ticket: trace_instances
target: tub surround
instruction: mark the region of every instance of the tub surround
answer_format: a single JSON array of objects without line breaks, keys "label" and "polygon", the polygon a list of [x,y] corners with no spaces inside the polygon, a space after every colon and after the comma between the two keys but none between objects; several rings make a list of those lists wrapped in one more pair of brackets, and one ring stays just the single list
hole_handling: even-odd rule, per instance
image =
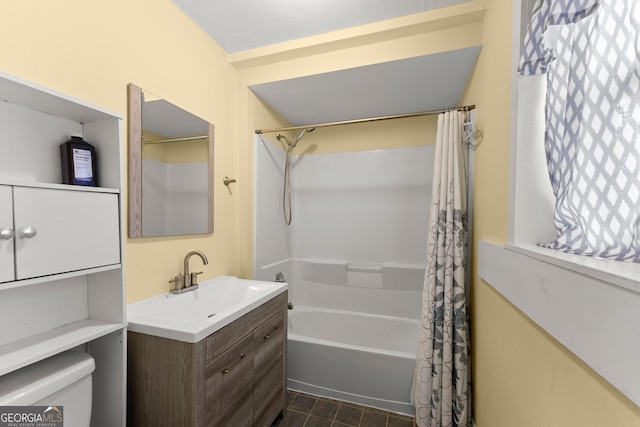
[{"label": "tub surround", "polygon": [[371,315],[362,313],[320,309],[312,307],[296,307],[289,312],[288,355],[288,385],[289,389],[366,405],[394,412],[414,416],[414,409],[410,401],[410,392],[415,363],[418,321],[388,316]]},{"label": "tub surround", "polygon": [[433,146],[426,146],[342,153],[297,156],[292,162],[293,220],[291,226],[285,226],[282,217],[282,170],[284,155],[281,149],[256,137],[255,146],[256,152],[255,233],[254,278],[271,281],[278,271],[283,272],[290,284],[289,291],[293,304],[401,317],[419,319],[426,252],[426,235],[431,193]]},{"label": "tub surround", "polygon": [[420,316],[420,303],[422,295],[422,286],[424,275],[424,266],[414,265],[386,264],[370,263],[365,270],[353,271],[349,263],[337,260],[301,259],[286,259],[286,260],[262,267],[255,273],[262,278],[273,278],[278,272],[282,272],[289,283],[289,292],[292,303],[296,306],[320,307],[325,309],[360,312],[371,314],[417,320]]},{"label": "tub surround", "polygon": [[[255,211],[254,276],[265,279],[259,272],[263,267],[289,259],[344,261],[349,266],[366,265],[424,266],[426,255],[427,222],[431,197],[432,171],[434,146],[426,146],[312,155],[297,155],[292,158],[291,183],[293,207],[293,219],[290,226],[285,226],[282,217],[282,179],[285,154],[281,148],[256,137]],[[308,136],[317,138],[317,131]],[[299,152],[305,149],[303,140]]]},{"label": "tub surround", "polygon": [[284,154],[279,148],[258,138],[256,144],[255,278],[271,280],[281,271],[289,283],[290,300],[294,307],[290,314],[288,385],[293,390],[359,403],[409,415],[415,413],[409,399],[415,362],[426,249],[426,237],[431,191],[433,146],[424,146],[342,153],[297,156],[292,162],[293,221],[287,228],[282,217],[282,169]]}]

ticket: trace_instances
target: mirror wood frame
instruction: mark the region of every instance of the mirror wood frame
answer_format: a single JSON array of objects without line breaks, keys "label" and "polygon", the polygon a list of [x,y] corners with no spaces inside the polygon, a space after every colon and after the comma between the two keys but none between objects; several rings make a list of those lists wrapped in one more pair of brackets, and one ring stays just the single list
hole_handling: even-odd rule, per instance
[{"label": "mirror wood frame", "polygon": [[[131,82],[128,86],[128,192],[128,232],[129,238],[157,237],[171,237],[169,236],[142,236],[142,138],[143,130],[142,123],[143,89]],[[208,131],[208,158],[207,177],[208,199],[207,232],[197,234],[212,234],[214,230],[213,209],[213,199],[214,181],[213,177],[214,161],[214,125],[209,122]]]}]

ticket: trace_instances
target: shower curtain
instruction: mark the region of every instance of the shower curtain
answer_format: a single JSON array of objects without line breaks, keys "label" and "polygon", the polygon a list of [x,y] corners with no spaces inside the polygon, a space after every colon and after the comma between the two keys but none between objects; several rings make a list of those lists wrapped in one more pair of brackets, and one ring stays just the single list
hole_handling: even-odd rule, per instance
[{"label": "shower curtain", "polygon": [[457,110],[439,114],[436,140],[431,212],[427,241],[428,247],[414,385],[414,403],[416,410],[416,423],[421,427],[471,426],[471,399],[469,353],[469,332],[466,294],[467,224],[467,197],[466,156],[463,147],[463,132],[465,113]]}]

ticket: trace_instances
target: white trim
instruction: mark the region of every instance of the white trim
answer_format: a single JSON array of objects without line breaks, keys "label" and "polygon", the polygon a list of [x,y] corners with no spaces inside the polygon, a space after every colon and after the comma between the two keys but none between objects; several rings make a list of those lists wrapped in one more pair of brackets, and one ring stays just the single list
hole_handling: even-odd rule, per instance
[{"label": "white trim", "polygon": [[584,276],[598,280],[604,285],[619,287],[636,294],[640,295],[640,263],[616,261],[593,257],[570,254],[530,244],[512,244],[506,243],[505,249],[520,253],[543,262],[557,266]]},{"label": "white trim", "polygon": [[511,246],[507,248],[494,243],[479,241],[478,245],[479,275],[527,316],[561,343],[636,404],[640,406],[640,371],[637,367],[637,362],[640,358],[640,331],[637,327],[640,322],[640,292],[612,283],[606,273],[601,278],[591,277],[589,267],[570,268],[570,263],[565,260],[550,261],[554,258]]},{"label": "white trim", "polygon": [[[509,163],[510,167],[508,217],[508,241],[514,241],[515,195],[516,179],[515,181],[516,172],[518,140],[518,132],[519,126],[510,126],[510,148]],[[510,123],[518,123],[518,98],[519,92],[518,87],[517,74],[515,68],[519,61],[520,51],[519,36],[517,40],[512,42],[512,55],[511,98]],[[520,32],[521,8],[521,1],[512,0],[513,7],[512,26],[514,35]]]},{"label": "white trim", "polygon": [[564,253],[539,247],[535,243],[550,241],[555,237],[552,193],[544,168],[543,132],[544,119],[541,105],[534,95],[543,90],[544,76],[522,77],[517,74],[520,48],[521,0],[513,0],[513,23],[511,121],[510,165],[508,243],[504,245],[478,241],[478,275],[488,283],[526,315],[635,403],[640,405],[640,371],[636,367],[640,354],[640,281],[640,263],[620,262]]},{"label": "white trim", "polygon": [[546,75],[520,76],[517,72],[520,56],[521,13],[527,13],[522,9],[521,0],[514,0],[512,57],[511,102],[510,123],[515,123],[510,132],[510,164],[508,230],[508,242],[533,244],[555,240],[555,227],[553,222],[554,198],[546,168],[546,156],[544,148],[544,129],[545,125],[544,108],[546,85]]}]

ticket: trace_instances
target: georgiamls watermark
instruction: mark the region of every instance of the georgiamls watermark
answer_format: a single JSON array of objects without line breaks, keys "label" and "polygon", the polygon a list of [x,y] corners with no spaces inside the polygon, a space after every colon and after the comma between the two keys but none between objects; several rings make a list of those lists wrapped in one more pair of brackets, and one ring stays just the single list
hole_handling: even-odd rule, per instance
[{"label": "georgiamls watermark", "polygon": [[62,406],[0,406],[0,427],[63,427],[63,421],[64,419]]}]

